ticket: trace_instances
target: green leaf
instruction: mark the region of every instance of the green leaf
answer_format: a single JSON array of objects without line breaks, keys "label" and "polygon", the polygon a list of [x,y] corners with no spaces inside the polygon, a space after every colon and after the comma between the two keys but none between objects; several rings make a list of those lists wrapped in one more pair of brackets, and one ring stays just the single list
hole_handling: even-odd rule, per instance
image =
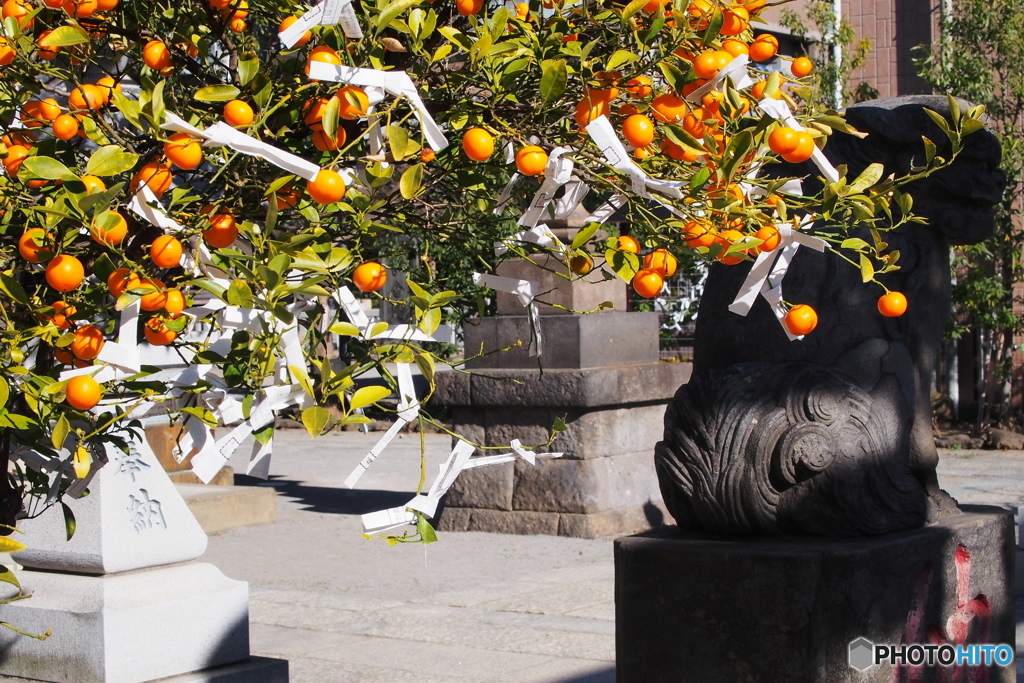
[{"label": "green leaf", "polygon": [[71,425],[65,416],[62,414],[55,424],[51,436],[51,442],[54,448],[60,450],[63,446],[71,429]]},{"label": "green leaf", "polygon": [[606,64],[605,69],[610,71],[618,68],[624,65],[633,63],[639,59],[638,56],[626,50],[617,50],[608,60]]},{"label": "green leaf", "polygon": [[259,71],[259,59],[255,52],[249,51],[242,55],[238,62],[238,69],[239,81],[242,86],[247,85],[255,76]]},{"label": "green leaf", "polygon": [[301,421],[311,436],[315,438],[321,435],[331,416],[330,412],[326,408],[319,406],[313,406],[302,410]]},{"label": "green leaf", "polygon": [[860,238],[848,238],[841,243],[840,247],[844,249],[859,250],[871,248],[869,244]]},{"label": "green leaf", "polygon": [[0,377],[0,409],[3,409],[6,405],[9,398],[9,386],[6,380],[2,377]]},{"label": "green leaf", "polygon": [[226,102],[235,99],[239,96],[240,91],[237,87],[227,84],[219,84],[201,88],[195,92],[194,97],[197,100],[203,102]]},{"label": "green leaf", "polygon": [[874,276],[874,269],[871,260],[866,255],[862,253],[859,259],[859,264],[861,272],[862,282],[866,283],[871,281]]},{"label": "green leaf", "polygon": [[608,249],[605,253],[606,260],[616,274],[626,282],[630,282],[636,273],[640,268],[640,262],[638,256],[630,252],[623,251],[616,249]]},{"label": "green leaf", "polygon": [[225,294],[225,299],[228,304],[246,308],[251,308],[254,302],[252,290],[247,282],[240,279],[235,279],[228,287]]},{"label": "green leaf", "polygon": [[133,168],[139,160],[139,155],[125,151],[117,145],[105,145],[92,154],[86,166],[86,174],[96,175],[101,177],[117,175]]},{"label": "green leaf", "polygon": [[356,410],[368,406],[377,402],[387,397],[392,393],[389,388],[384,386],[375,385],[360,388],[353,394],[349,402],[349,410]]},{"label": "green leaf", "polygon": [[850,186],[851,191],[861,193],[868,188],[874,185],[881,179],[884,172],[884,166],[879,163],[872,163],[864,170]]},{"label": "green leaf", "polygon": [[409,137],[408,131],[404,128],[400,126],[387,125],[386,130],[386,134],[392,155],[395,161],[402,161],[406,156],[406,148],[408,147]]},{"label": "green leaf", "polygon": [[22,165],[22,169],[28,171],[33,177],[51,180],[61,179],[64,180],[77,180],[77,177],[63,164],[57,160],[50,157],[42,156],[32,156],[25,159]]},{"label": "green leaf", "polygon": [[575,234],[571,244],[571,249],[575,250],[579,249],[591,239],[601,227],[600,223],[593,222],[586,225]]},{"label": "green leaf", "polygon": [[334,334],[342,336],[350,336],[357,337],[361,335],[359,328],[352,324],[347,322],[336,322],[330,326],[329,331]]},{"label": "green leaf", "polygon": [[[341,99],[337,97],[331,97],[325,106],[321,121],[324,129],[324,134],[327,138],[332,140],[336,138],[339,119],[339,113],[341,105]],[[359,101],[354,102],[349,98],[355,98],[354,93],[346,92],[344,96],[347,102],[350,107],[358,108],[361,104]]]},{"label": "green leaf", "polygon": [[621,18],[622,22],[626,22],[630,18],[646,5],[649,0],[632,0],[622,11]]},{"label": "green leaf", "polygon": [[937,149],[933,142],[925,136],[922,136],[922,140],[925,150],[925,154],[926,164],[930,164],[935,157]]},{"label": "green leaf", "polygon": [[400,14],[410,8],[420,3],[420,0],[399,0],[396,2],[392,2],[386,6],[379,16],[375,27],[378,34],[388,27],[392,20]]},{"label": "green leaf", "polygon": [[441,318],[441,310],[438,308],[431,308],[424,314],[419,324],[420,329],[426,334],[431,335],[436,331],[440,324]]},{"label": "green leaf", "polygon": [[29,303],[28,296],[20,283],[13,278],[4,274],[0,273],[0,291],[2,291],[9,297],[16,302],[25,305]]},{"label": "green leaf", "polygon": [[66,534],[66,540],[71,541],[77,529],[77,524],[75,516],[71,508],[67,504],[62,501],[61,504],[64,518]]},{"label": "green leaf", "polygon": [[28,547],[24,544],[8,537],[0,537],[0,553],[8,553],[22,551]]},{"label": "green leaf", "polygon": [[423,164],[416,164],[406,169],[401,177],[399,186],[402,197],[410,199],[416,196],[422,186],[423,168]]},{"label": "green leaf", "polygon": [[420,285],[407,277],[406,282],[410,289],[413,295],[425,300],[430,300],[430,294]]},{"label": "green leaf", "polygon": [[191,407],[182,408],[181,412],[191,415],[197,418],[209,427],[214,428],[217,426],[218,420],[216,416],[210,411],[204,408],[196,406],[189,406]]},{"label": "green leaf", "polygon": [[542,63],[542,75],[539,88],[540,94],[543,102],[550,103],[559,98],[565,91],[568,76],[566,64],[564,60],[548,60]]},{"label": "green leaf", "polygon": [[16,587],[21,591],[21,587],[20,583],[13,572],[8,568],[6,566],[0,565],[0,582],[7,583]]},{"label": "green leaf", "polygon": [[422,353],[415,356],[415,362],[419,369],[422,375],[428,382],[433,387],[436,368],[433,357],[427,353]]},{"label": "green leaf", "polygon": [[555,417],[552,428],[552,433],[555,434],[561,433],[567,429],[567,426],[563,418],[559,417]]},{"label": "green leaf", "polygon": [[314,388],[305,367],[301,367],[289,364],[288,369],[294,379],[301,385],[308,395],[313,396],[315,395]]},{"label": "green leaf", "polygon": [[371,327],[367,336],[371,338],[386,331],[389,327],[388,323],[383,321],[376,323]]},{"label": "green leaf", "polygon": [[435,542],[438,540],[435,530],[424,515],[419,515],[416,524],[418,532],[420,536],[420,542],[425,544]]},{"label": "green leaf", "polygon": [[39,45],[46,47],[65,47],[91,42],[88,33],[78,26],[70,25],[64,25],[56,28],[49,33],[46,37],[39,40]]}]

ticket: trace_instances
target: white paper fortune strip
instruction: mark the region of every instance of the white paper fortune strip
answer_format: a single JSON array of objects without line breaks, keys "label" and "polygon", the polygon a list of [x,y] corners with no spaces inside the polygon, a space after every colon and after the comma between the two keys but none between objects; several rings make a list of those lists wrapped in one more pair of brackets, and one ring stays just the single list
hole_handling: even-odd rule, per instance
[{"label": "white paper fortune strip", "polygon": [[[572,151],[568,148],[558,147],[551,151],[545,171],[544,180],[523,216],[519,219],[518,224],[528,228],[537,226],[544,219],[550,218],[559,219],[568,216],[582,200],[589,190],[589,186],[572,175],[575,162],[563,155]],[[562,186],[566,186],[565,194],[557,201],[553,210],[548,209],[558,191]]]},{"label": "white paper fortune strip", "polygon": [[704,85],[689,94],[686,99],[693,102],[698,102],[706,95],[713,90],[722,90],[721,86],[727,78],[731,78],[735,88],[740,89],[750,87],[754,83],[749,74],[747,67],[750,58],[746,55],[739,55],[732,60]]},{"label": "white paper fortune strip", "polygon": [[619,209],[626,204],[628,200],[625,195],[618,194],[614,194],[603,204],[596,209],[585,221],[587,223],[595,222],[600,223],[604,223]]},{"label": "white paper fortune strip", "polygon": [[538,458],[558,458],[562,457],[563,453],[536,453],[527,449],[522,446],[520,441],[517,439],[511,442],[512,453],[484,456],[469,459],[463,467],[463,469],[468,469],[514,461],[518,458],[536,466]]},{"label": "white paper fortune strip", "polygon": [[284,45],[289,48],[293,47],[306,31],[318,25],[326,26],[340,24],[346,37],[357,39],[363,36],[361,29],[354,11],[351,6],[351,0],[325,0],[304,13],[296,22],[283,31],[279,32],[279,38]]},{"label": "white paper fortune strip", "polygon": [[357,465],[350,475],[346,479],[344,483],[347,488],[354,488],[358,481],[383,451],[386,447],[397,435],[404,426],[408,424],[408,421],[400,417],[378,441]]},{"label": "white paper fortune strip", "polygon": [[419,401],[416,395],[413,377],[411,368],[413,364],[406,362],[395,363],[394,374],[398,383],[398,414],[400,418],[409,422],[416,419],[419,413],[420,407]]},{"label": "white paper fortune strip", "polygon": [[681,188],[686,184],[680,181],[670,181],[651,178],[638,166],[630,158],[628,151],[619,139],[606,116],[602,115],[588,125],[586,131],[597,146],[608,163],[631,179],[633,192],[646,197],[650,196],[649,191],[653,191],[679,200],[682,196]]},{"label": "white paper fortune strip", "polygon": [[[780,100],[766,99],[761,101],[758,105],[762,112],[791,128],[800,131],[805,130],[794,117],[787,103]],[[839,179],[839,175],[837,170],[825,156],[821,150],[815,147],[811,159],[828,181],[836,183]]]},{"label": "white paper fortune strip", "polygon": [[496,256],[501,256],[517,243],[532,243],[554,251],[565,252],[567,248],[554,234],[546,224],[540,224],[529,229],[522,231],[500,241],[494,243],[494,251]]},{"label": "white paper fortune strip", "polygon": [[227,146],[234,150],[244,154],[261,158],[289,172],[312,181],[320,170],[319,166],[291,153],[273,146],[235,129],[226,123],[218,122],[203,130],[189,124],[173,113],[167,111],[165,123],[160,128],[184,132],[203,139],[206,146]]},{"label": "white paper fortune strip", "polygon": [[[395,325],[374,333],[373,328],[377,324],[377,320],[371,320],[354,296],[349,288],[341,287],[335,293],[334,297],[345,311],[351,323],[360,330],[360,338],[366,340],[389,339],[408,341],[437,341],[435,336],[426,334],[415,326],[404,324]],[[446,326],[440,326],[438,330],[451,330]]]},{"label": "white paper fortune strip", "polygon": [[310,66],[310,79],[349,83],[356,86],[381,88],[390,95],[407,99],[415,111],[420,122],[422,131],[430,147],[437,151],[444,149],[449,144],[443,132],[428,111],[420,96],[412,79],[403,71],[383,71],[329,64],[315,60]]},{"label": "white paper fortune strip", "polygon": [[522,280],[490,274],[473,273],[472,279],[474,284],[515,295],[523,306],[527,309],[533,332],[533,340],[529,352],[530,356],[538,357],[542,355],[542,339],[540,325],[539,311],[534,300],[538,293],[539,283],[532,281]]}]

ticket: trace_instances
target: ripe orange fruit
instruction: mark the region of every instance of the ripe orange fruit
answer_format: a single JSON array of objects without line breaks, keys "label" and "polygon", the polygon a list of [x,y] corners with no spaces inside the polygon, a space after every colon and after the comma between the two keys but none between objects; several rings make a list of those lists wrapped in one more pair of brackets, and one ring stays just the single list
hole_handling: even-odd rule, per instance
[{"label": "ripe orange fruit", "polygon": [[226,103],[223,109],[223,117],[226,122],[233,127],[245,127],[251,125],[254,121],[255,116],[252,107],[242,100],[235,99]]},{"label": "ripe orange fruit", "polygon": [[731,229],[722,230],[718,235],[715,241],[724,247],[722,253],[717,257],[720,262],[725,265],[735,265],[744,260],[740,255],[726,255],[729,247],[736,242],[742,239],[745,235],[737,229],[729,228]]},{"label": "ripe orange fruit", "polygon": [[78,134],[80,127],[78,120],[73,116],[69,114],[61,114],[51,124],[54,137],[60,140],[67,141],[74,137]]},{"label": "ripe orange fruit", "polygon": [[730,38],[722,42],[722,49],[734,57],[737,57],[741,55],[749,55],[749,49],[746,43],[738,39]]},{"label": "ripe orange fruit", "polygon": [[[765,95],[765,90],[767,86],[767,81],[757,81],[751,88],[751,94],[754,99],[762,99]],[[780,90],[776,89],[770,97],[774,99],[782,99],[782,95]]]},{"label": "ripe orange fruit", "polygon": [[149,253],[154,265],[161,268],[170,268],[178,266],[183,253],[183,248],[181,242],[176,238],[170,235],[161,235],[152,242]]},{"label": "ripe orange fruit", "polygon": [[307,191],[312,199],[317,203],[327,205],[339,201],[345,194],[347,188],[343,178],[336,172],[330,169],[321,169],[313,180],[307,181]]},{"label": "ripe orange fruit", "polygon": [[585,98],[576,105],[574,119],[580,128],[585,128],[593,121],[602,116],[608,116],[610,113],[610,107],[607,100],[602,100],[595,102]]},{"label": "ripe orange fruit", "polygon": [[303,105],[303,120],[312,130],[322,130],[323,126],[322,119],[329,101],[327,98],[311,98]]},{"label": "ripe orange fruit", "polygon": [[775,37],[769,34],[762,34],[755,39],[753,43],[749,46],[749,55],[751,59],[756,62],[761,62],[766,61],[774,57],[777,52],[779,46],[778,41]]},{"label": "ripe orange fruit", "polygon": [[655,135],[655,128],[654,124],[647,116],[640,114],[635,114],[628,117],[623,124],[622,129],[623,137],[633,146],[639,148],[645,147],[653,142]]},{"label": "ripe orange fruit", "polygon": [[28,16],[34,9],[31,4],[23,0],[5,0],[2,7],[2,15],[4,19],[10,18],[14,18],[17,22],[22,31],[24,31],[33,25],[34,19]]},{"label": "ripe orange fruit", "polygon": [[627,235],[620,235],[617,239],[617,244],[616,248],[621,251],[637,254],[641,252],[641,247],[638,241],[634,237]]},{"label": "ripe orange fruit", "polygon": [[91,16],[98,10],[98,4],[97,0],[65,0],[62,6],[65,12],[69,15],[76,18],[82,18]]},{"label": "ripe orange fruit", "polygon": [[321,151],[334,151],[343,147],[348,139],[344,128],[338,126],[334,139],[328,137],[322,128],[313,132],[313,142],[315,147]]},{"label": "ripe orange fruit", "polygon": [[48,263],[45,276],[48,284],[55,289],[62,292],[74,290],[80,285],[84,278],[84,268],[82,264],[76,257],[66,254],[59,254]]},{"label": "ripe orange fruit", "polygon": [[166,291],[166,299],[164,305],[164,310],[171,314],[171,318],[175,317],[183,311],[186,305],[185,297],[180,290],[174,289]]},{"label": "ripe orange fruit", "polygon": [[769,134],[768,141],[768,145],[772,152],[781,155],[789,154],[796,150],[800,142],[800,137],[798,133],[795,129],[784,126],[775,129]]},{"label": "ripe orange fruit", "polygon": [[813,69],[813,63],[808,57],[798,57],[790,64],[792,74],[797,78],[801,78],[811,73]]},{"label": "ripe orange fruit", "polygon": [[167,294],[163,290],[165,285],[159,280],[151,278],[147,278],[139,281],[133,289],[142,290],[148,292],[140,296],[140,308],[145,311],[155,311],[163,308],[167,299]]},{"label": "ripe orange fruit", "polygon": [[515,157],[515,164],[520,173],[527,176],[533,176],[542,174],[545,170],[548,160],[548,156],[544,150],[540,147],[535,145],[528,145],[519,150]]},{"label": "ripe orange fruit", "polygon": [[778,247],[781,237],[778,229],[773,226],[764,226],[754,233],[754,237],[764,241],[756,248],[760,252],[772,252]]},{"label": "ripe orange fruit", "polygon": [[321,45],[314,48],[311,52],[304,68],[304,72],[308,77],[310,69],[310,64],[315,61],[323,62],[328,64],[341,65],[342,61],[336,50],[325,45]]},{"label": "ripe orange fruit", "polygon": [[128,290],[137,287],[140,281],[137,275],[125,268],[120,268],[113,271],[108,277],[107,282],[108,288],[114,298],[118,298]]},{"label": "ripe orange fruit", "polygon": [[52,246],[48,246],[49,236],[42,228],[30,228],[19,238],[18,247],[20,255],[27,261],[31,263],[38,263],[47,256]]},{"label": "ripe orange fruit", "polygon": [[649,269],[640,269],[634,276],[632,280],[632,285],[635,292],[639,295],[646,298],[654,298],[660,294],[664,286],[664,281],[662,276],[656,271]]},{"label": "ripe orange fruit", "polygon": [[800,336],[806,335],[815,329],[818,321],[816,312],[811,306],[804,304],[798,304],[790,309],[785,318],[784,322],[787,328],[793,335]]},{"label": "ripe orange fruit", "polygon": [[906,312],[908,303],[906,298],[902,293],[895,291],[890,291],[878,299],[877,306],[880,313],[886,317],[898,317],[902,315]]},{"label": "ripe orange fruit", "polygon": [[338,113],[341,118],[348,120],[355,120],[366,116],[369,105],[369,101],[365,92],[362,88],[355,86],[347,85],[342,87],[335,93],[334,97],[338,99],[340,103]]},{"label": "ripe orange fruit", "polygon": [[[284,31],[298,20],[297,16],[292,15],[287,17],[280,22],[278,29],[279,33]],[[305,45],[311,39],[312,35],[311,31],[306,30],[298,40],[293,47],[297,48]]]},{"label": "ripe orange fruit", "polygon": [[674,94],[668,93],[664,93],[653,98],[651,105],[655,118],[659,121],[673,123],[679,122],[685,117],[689,110],[685,101]]},{"label": "ripe orange fruit", "polygon": [[590,273],[594,266],[594,261],[589,255],[578,254],[569,258],[568,264],[571,271],[577,275],[584,276]]},{"label": "ripe orange fruit", "polygon": [[471,159],[477,161],[485,161],[490,158],[494,151],[495,143],[493,136],[486,130],[477,127],[467,130],[463,137],[462,144],[463,151]]},{"label": "ripe orange fruit", "polygon": [[[222,207],[209,219],[209,227],[203,231],[203,238],[206,243],[215,248],[222,248],[230,246],[237,239],[238,233],[237,223],[233,214],[229,209]],[[202,213],[209,213],[213,207],[205,207]]]},{"label": "ripe orange fruit", "polygon": [[184,170],[193,170],[202,162],[203,154],[200,142],[186,133],[180,132],[171,135],[164,144],[164,154],[171,163]]},{"label": "ripe orange fruit", "polygon": [[3,159],[3,164],[8,176],[12,177],[16,176],[24,160],[29,154],[29,149],[22,145],[14,145],[8,147],[7,156]]},{"label": "ripe orange fruit", "polygon": [[104,105],[108,104],[115,92],[119,93],[123,92],[121,87],[112,76],[104,76],[97,81],[96,85],[102,93],[104,98]]},{"label": "ripe orange fruit", "polygon": [[162,71],[171,67],[173,63],[171,55],[167,45],[163,41],[155,40],[151,40],[143,47],[143,62],[150,68],[156,71]]},{"label": "ripe orange fruit", "polygon": [[112,227],[106,227],[94,221],[91,227],[91,232],[93,240],[101,244],[109,246],[119,244],[127,234],[128,228],[127,222],[123,215],[113,210],[110,214],[115,217]]},{"label": "ripe orange fruit", "polygon": [[421,150],[420,155],[420,160],[424,163],[428,163],[432,161],[436,158],[436,154],[433,149],[428,147]]},{"label": "ripe orange fruit", "polygon": [[177,333],[167,328],[161,317],[155,316],[146,321],[143,330],[146,341],[153,346],[164,346],[169,344],[176,339]]},{"label": "ripe orange fruit", "polygon": [[465,17],[477,14],[482,10],[484,4],[483,0],[456,0],[456,8],[459,14]]},{"label": "ripe orange fruit", "polygon": [[173,180],[170,169],[168,166],[155,162],[151,162],[144,165],[134,176],[130,184],[130,188],[132,192],[136,192],[142,184],[147,185],[157,198],[161,197],[170,187]]},{"label": "ripe orange fruit", "polygon": [[75,315],[77,311],[75,307],[68,305],[64,300],[59,300],[54,302],[51,306],[55,311],[53,315],[47,318],[59,329],[64,330],[70,329],[71,324],[71,318]]},{"label": "ripe orange fruit", "polygon": [[650,96],[653,90],[652,85],[652,81],[647,75],[639,75],[627,81],[625,89],[634,97],[639,98],[644,98]]},{"label": "ripe orange fruit", "polygon": [[233,18],[230,22],[229,26],[230,30],[236,33],[244,32],[247,27],[247,23],[244,19],[240,18]]},{"label": "ripe orange fruit", "polygon": [[696,107],[690,112],[686,114],[682,121],[683,129],[689,134],[698,140],[702,139],[705,136],[706,128],[704,121],[706,113],[703,107]]},{"label": "ripe orange fruit", "polygon": [[749,24],[750,14],[743,6],[733,6],[724,8],[723,18],[724,19],[720,34],[726,36],[734,36],[739,34],[746,30]]},{"label": "ripe orange fruit", "polygon": [[99,355],[105,343],[105,338],[103,332],[98,328],[92,325],[85,325],[77,329],[74,334],[74,339],[70,345],[69,349],[76,357],[82,360],[93,360]]},{"label": "ripe orange fruit", "polygon": [[645,256],[643,263],[645,269],[652,270],[656,272],[664,278],[671,277],[676,272],[678,265],[678,261],[667,249],[659,248]]},{"label": "ripe orange fruit", "polygon": [[103,107],[105,100],[103,90],[94,84],[84,84],[71,90],[68,96],[68,106],[71,111],[90,110],[94,111]]},{"label": "ripe orange fruit", "polygon": [[44,122],[49,123],[55,120],[61,113],[61,109],[57,101],[51,98],[47,98],[43,100],[30,100],[25,102],[22,106],[21,112],[23,123],[26,127],[38,127],[42,126]]},{"label": "ripe orange fruit", "polygon": [[731,54],[723,50],[714,50],[705,52],[698,56],[694,61],[693,65],[694,71],[698,78],[711,80],[724,67],[734,58]]},{"label": "ripe orange fruit", "polygon": [[376,262],[367,262],[358,266],[353,273],[353,282],[358,289],[363,292],[371,292],[376,291],[383,287],[387,280],[387,271],[382,265]]},{"label": "ripe orange fruit", "polygon": [[670,158],[679,161],[684,161],[691,162],[696,160],[701,155],[698,152],[690,151],[666,138],[661,141],[660,145],[663,153]]},{"label": "ripe orange fruit", "polygon": [[0,66],[5,66],[13,62],[17,55],[16,51],[11,44],[9,40],[4,37],[0,36]]},{"label": "ripe orange fruit", "polygon": [[792,152],[782,155],[785,160],[792,163],[797,163],[805,161],[811,157],[816,148],[813,137],[807,131],[797,131],[799,139],[797,146]]},{"label": "ripe orange fruit", "polygon": [[119,4],[119,0],[97,0],[97,10],[103,12],[107,12],[116,8]]},{"label": "ripe orange fruit", "polygon": [[89,376],[80,375],[69,379],[65,388],[65,400],[69,405],[78,410],[89,410],[99,403],[103,393],[101,385]]}]

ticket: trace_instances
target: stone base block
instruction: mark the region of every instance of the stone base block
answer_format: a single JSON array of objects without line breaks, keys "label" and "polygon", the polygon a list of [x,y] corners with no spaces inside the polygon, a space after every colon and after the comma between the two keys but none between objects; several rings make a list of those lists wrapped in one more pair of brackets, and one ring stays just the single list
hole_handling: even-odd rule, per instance
[{"label": "stone base block", "polygon": [[[588,368],[612,366],[625,362],[642,363],[657,362],[659,358],[658,315],[652,312],[608,312],[603,314],[542,317],[540,324],[544,351],[540,358],[529,355],[532,333],[530,319],[525,315],[507,315],[477,319],[469,322],[463,327],[466,356],[484,352],[490,355],[467,360],[466,369],[493,368],[537,368],[539,364],[546,368]],[[523,345],[498,353],[494,352],[514,345],[519,340]]]},{"label": "stone base block", "polygon": [[505,511],[482,509],[446,507],[436,520],[438,529],[444,531],[476,531],[525,535],[540,534],[592,539],[631,534],[661,526],[669,517],[660,499],[629,508],[616,509],[590,514],[524,511]]},{"label": "stone base block", "polygon": [[[886,663],[868,666],[862,671],[850,666],[851,642],[863,637],[874,644],[956,642],[1015,645],[1013,514],[998,508],[965,506],[963,512],[913,532],[868,539],[727,539],[670,528],[615,541],[617,680],[621,683],[660,681],[723,683],[891,682],[898,681],[983,680],[939,667],[925,668],[919,678]],[[1015,680],[1015,668],[990,666],[987,681],[1009,683]],[[965,625],[960,642],[952,630],[958,622]]]},{"label": "stone base block", "polygon": [[[287,660],[252,656],[247,660],[240,662],[175,676],[158,679],[147,683],[289,683],[289,666]],[[35,680],[26,678],[9,676],[0,676],[0,683],[17,683]]]},{"label": "stone base block", "polygon": [[267,487],[239,486],[224,486],[180,483],[175,486],[206,534],[242,526],[273,523],[277,521],[276,510],[276,494],[273,488]]},{"label": "stone base block", "polygon": [[41,680],[80,683],[139,683],[246,660],[249,656],[248,615],[248,584],[227,578],[213,564],[190,563],[97,577],[24,570],[18,575],[26,593],[33,597],[4,606],[4,620],[29,633],[53,632],[50,638],[41,642],[0,628],[0,674]]},{"label": "stone base block", "polygon": [[[538,265],[524,259],[511,259],[498,265],[497,274],[506,277],[529,280],[539,283],[539,300],[551,305],[539,304],[539,312],[545,316],[571,315],[576,311],[585,312],[597,309],[603,302],[611,302],[613,311],[626,311],[628,285],[619,279],[604,280],[599,270],[600,262],[593,272],[582,278],[574,276],[570,281],[557,273],[568,274],[568,268],[560,261],[550,256],[541,255],[536,258]],[[496,292],[496,302],[497,312],[500,316],[521,314],[524,308],[516,296],[503,292]],[[606,310],[599,315],[605,315],[610,311]],[[552,305],[564,307],[557,309]]]}]

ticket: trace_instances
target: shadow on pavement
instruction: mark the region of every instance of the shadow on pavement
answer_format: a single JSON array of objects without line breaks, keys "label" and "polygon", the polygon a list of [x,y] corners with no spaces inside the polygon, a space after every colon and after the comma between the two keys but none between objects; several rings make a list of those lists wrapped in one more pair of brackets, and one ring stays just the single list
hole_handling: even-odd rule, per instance
[{"label": "shadow on pavement", "polygon": [[616,679],[616,671],[614,665],[601,670],[578,676],[574,676],[569,678],[562,679],[557,683],[615,683]]},{"label": "shadow on pavement", "polygon": [[410,492],[322,487],[306,485],[302,482],[288,479],[273,475],[266,481],[250,476],[235,474],[235,484],[241,486],[271,486],[280,495],[290,498],[303,505],[303,509],[314,512],[353,515],[359,515],[402,505],[408,502],[414,495]]}]

